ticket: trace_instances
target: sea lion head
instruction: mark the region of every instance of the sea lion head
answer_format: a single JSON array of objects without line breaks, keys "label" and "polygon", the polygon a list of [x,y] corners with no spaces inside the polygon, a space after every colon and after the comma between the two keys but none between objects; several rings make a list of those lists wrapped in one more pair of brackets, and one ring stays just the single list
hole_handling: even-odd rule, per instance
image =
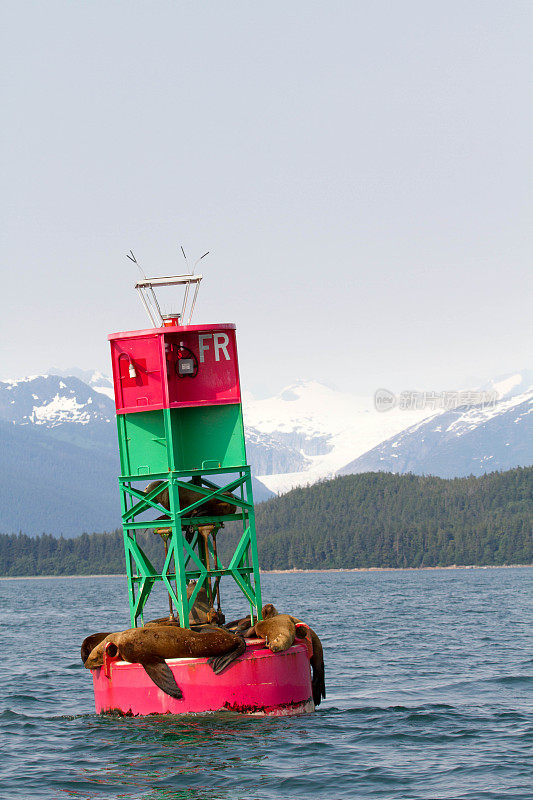
[{"label": "sea lion head", "polygon": [[[170,509],[169,494],[168,487],[166,487],[157,495],[153,498],[153,502],[160,503],[164,508],[168,510]],[[163,484],[163,481],[159,480],[152,482],[145,488],[144,493],[148,494],[159,486]]]},{"label": "sea lion head", "polygon": [[84,665],[89,657],[94,648],[96,648],[106,637],[110,635],[110,632],[98,632],[100,633],[95,633],[85,638],[81,646],[81,658]]}]

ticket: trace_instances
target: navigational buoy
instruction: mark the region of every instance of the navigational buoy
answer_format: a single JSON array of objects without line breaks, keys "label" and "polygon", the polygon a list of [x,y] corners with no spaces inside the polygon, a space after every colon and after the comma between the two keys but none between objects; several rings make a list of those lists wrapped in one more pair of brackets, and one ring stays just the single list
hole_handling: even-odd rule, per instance
[{"label": "navigational buoy", "polygon": [[[228,655],[195,656],[199,632],[205,635],[200,644],[223,639],[215,634],[225,621],[221,605],[221,580],[232,579],[244,596],[249,609],[248,636],[256,636],[254,626],[263,619],[251,473],[246,457],[235,325],[230,323],[191,324],[202,275],[191,274],[151,278],[143,275],[135,286],[150,318],[151,328],[110,334],[110,340],[121,469],[119,480],[131,628],[125,636],[94,634],[83,643],[82,660],[100,665],[92,668],[96,711],[141,715],[160,713],[182,714],[228,710],[244,714],[282,716],[312,712],[314,708],[310,663],[313,657],[313,643],[306,626],[283,640],[283,650],[271,650],[267,639],[238,637],[243,631],[235,624],[231,636],[226,632]],[[156,620],[143,628],[146,603],[155,584],[163,583],[169,598],[169,617]],[[154,566],[137,540],[137,532],[151,530],[163,539],[162,567]],[[217,542],[226,522],[236,523],[241,531],[231,557],[222,563]],[[183,290],[180,310],[163,313],[160,292]],[[142,638],[158,644],[153,653],[142,647]],[[142,629],[156,632],[143,637]],[[134,254],[127,256],[137,264]]]}]

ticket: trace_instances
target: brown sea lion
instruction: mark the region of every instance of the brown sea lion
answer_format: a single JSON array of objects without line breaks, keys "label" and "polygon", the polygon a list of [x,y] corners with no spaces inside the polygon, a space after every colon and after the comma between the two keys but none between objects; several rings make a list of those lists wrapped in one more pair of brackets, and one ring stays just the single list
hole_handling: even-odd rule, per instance
[{"label": "brown sea lion", "polygon": [[143,627],[152,627],[164,625],[165,626],[169,626],[180,627],[180,623],[179,619],[175,618],[170,618],[168,615],[167,617],[159,618],[146,622]]},{"label": "brown sea lion", "polygon": [[109,644],[108,652],[112,656],[119,654],[123,660],[141,664],[155,684],[173,697],[182,697],[181,693],[165,660],[171,658],[195,658],[206,657],[215,674],[219,674],[246,650],[246,644],[242,638],[222,628],[216,627],[207,627],[201,632],[163,625],[146,628],[135,628],[107,635],[91,652],[84,663],[86,668],[93,669],[102,666],[105,648]]},{"label": "brown sea lion", "polygon": [[[225,625],[226,628],[235,632],[244,632],[245,637],[250,638],[253,632],[253,628],[251,628],[251,618],[250,615],[230,622]],[[265,604],[262,609],[262,619],[264,620],[279,613],[273,604]]]},{"label": "brown sea lion", "polygon": [[269,603],[270,604],[265,604],[262,609],[262,615],[263,619],[265,619],[269,617],[277,615],[279,613],[273,604]]},{"label": "brown sea lion", "polygon": [[267,646],[272,652],[281,652],[290,648],[294,642],[296,631],[295,625],[290,616],[283,614],[278,614],[257,622],[251,630],[246,635],[249,637],[254,635],[261,639],[265,639]]},{"label": "brown sea lion", "polygon": [[[308,628],[313,648],[313,652],[310,660],[310,664],[312,668],[312,684],[313,698],[315,706],[319,705],[322,699],[326,699],[325,677],[325,673],[323,651],[323,647],[320,639],[313,629],[308,626]],[[303,622],[293,617],[293,621],[298,622]]]},{"label": "brown sea lion", "polygon": [[[221,624],[223,621],[223,616],[221,612],[217,612],[210,603],[206,587],[202,586],[196,597],[192,608],[189,614],[189,626],[195,626],[209,624]],[[180,626],[179,619],[171,618],[169,616],[145,622],[144,627],[152,627],[156,625],[161,625]],[[190,582],[187,586],[187,599],[189,600],[196,587],[196,582]]]},{"label": "brown sea lion", "polygon": [[[234,514],[236,510],[236,506],[216,497],[207,501],[186,515],[187,517],[202,516],[221,516]],[[194,490],[194,484],[189,484],[192,488],[179,487],[179,501],[182,508],[189,506],[201,499],[204,495]],[[169,491],[167,486],[153,499],[169,511],[170,509]],[[144,491],[146,495],[164,482],[161,481],[154,481],[149,484]],[[225,497],[234,498],[230,493],[223,493]]]},{"label": "brown sea lion", "polygon": [[226,628],[235,632],[242,633],[247,632],[251,625],[251,618],[249,614],[247,617],[237,619],[225,624]]},{"label": "brown sea lion", "polygon": [[[307,625],[313,648],[313,652],[310,659],[310,663],[312,670],[312,682],[313,698],[315,706],[319,705],[322,699],[326,699],[325,677],[325,673],[323,653],[323,647],[320,639],[314,630]],[[273,604],[266,604],[262,609],[262,615],[264,620],[273,617],[278,614],[277,610]],[[291,615],[292,620],[295,624],[303,622],[303,621]]]}]

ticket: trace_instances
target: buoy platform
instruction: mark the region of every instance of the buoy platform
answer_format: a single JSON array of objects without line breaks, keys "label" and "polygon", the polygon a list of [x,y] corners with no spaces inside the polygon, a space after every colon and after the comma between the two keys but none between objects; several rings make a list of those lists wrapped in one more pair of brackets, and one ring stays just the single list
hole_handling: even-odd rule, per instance
[{"label": "buoy platform", "polygon": [[255,716],[290,716],[313,712],[315,708],[312,697],[309,652],[305,642],[297,642],[284,652],[271,652],[262,639],[248,639],[245,653],[221,674],[215,675],[205,658],[183,658],[166,660],[183,694],[181,699],[172,698],[156,686],[139,663],[130,663],[105,654],[103,666],[92,670],[96,711],[100,713],[119,713],[132,716],[154,714],[182,714],[214,712],[224,710]]}]

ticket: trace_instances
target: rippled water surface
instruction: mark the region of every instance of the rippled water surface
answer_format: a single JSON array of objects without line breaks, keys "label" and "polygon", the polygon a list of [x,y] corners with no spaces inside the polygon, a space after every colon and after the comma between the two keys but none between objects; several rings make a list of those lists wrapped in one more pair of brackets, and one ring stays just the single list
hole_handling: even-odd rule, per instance
[{"label": "rippled water surface", "polygon": [[[0,798],[92,798],[230,800],[269,798],[380,798],[384,800],[533,798],[532,603],[533,568],[263,575],[263,599],[312,623],[325,643],[327,698],[314,715],[288,719],[245,718],[226,713],[188,717],[117,718],[95,715],[91,677],[79,660],[79,643],[89,632],[127,627],[125,578],[114,577],[0,581],[1,682],[0,705]],[[225,592],[227,618],[245,611],[235,592]],[[166,612],[162,595],[153,605],[153,617]]]}]

